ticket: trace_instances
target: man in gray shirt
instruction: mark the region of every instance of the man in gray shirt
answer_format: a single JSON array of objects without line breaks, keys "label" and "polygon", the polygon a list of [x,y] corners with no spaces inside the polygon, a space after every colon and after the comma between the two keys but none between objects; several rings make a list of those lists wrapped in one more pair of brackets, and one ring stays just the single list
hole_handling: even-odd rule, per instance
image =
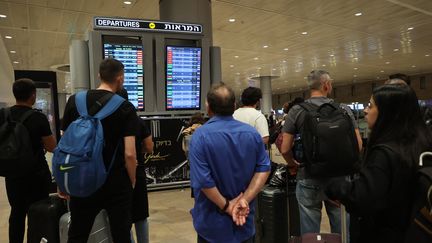
[{"label": "man in gray shirt", "polygon": [[[340,209],[333,204],[325,200],[323,189],[329,179],[315,178],[311,177],[305,170],[304,167],[298,168],[297,179],[296,196],[299,203],[301,234],[310,233],[320,233],[321,213],[322,203],[325,203],[326,210],[329,217],[332,233],[340,233],[341,229],[341,220]],[[293,158],[292,151],[293,142],[296,135],[301,133],[306,113],[304,109],[300,106],[296,104],[289,112],[287,116],[282,130],[283,134],[283,141],[281,147],[281,152],[289,167],[298,167],[299,163]],[[332,92],[332,79],[327,71],[319,70],[314,70],[308,76],[308,83],[310,90],[310,98],[304,101],[318,106],[323,104],[333,102],[333,100],[327,97]],[[362,146],[362,142],[357,123],[351,110],[345,104],[340,107],[347,111],[353,123],[360,150]]]}]

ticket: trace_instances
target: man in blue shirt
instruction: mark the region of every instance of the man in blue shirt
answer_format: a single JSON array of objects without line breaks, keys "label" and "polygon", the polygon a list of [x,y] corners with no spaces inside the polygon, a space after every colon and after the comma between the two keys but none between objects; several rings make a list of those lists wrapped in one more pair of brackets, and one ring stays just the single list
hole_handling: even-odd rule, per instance
[{"label": "man in blue shirt", "polygon": [[255,229],[253,220],[255,211],[254,199],[264,184],[269,174],[270,168],[270,161],[264,147],[262,138],[254,128],[246,124],[233,119],[232,115],[235,109],[235,96],[233,91],[222,83],[212,87],[207,96],[206,108],[211,119],[204,125],[194,132],[190,146],[189,157],[191,169],[191,186],[194,190],[195,204],[192,213],[194,227],[198,234],[198,243],[231,243],[254,242]]}]

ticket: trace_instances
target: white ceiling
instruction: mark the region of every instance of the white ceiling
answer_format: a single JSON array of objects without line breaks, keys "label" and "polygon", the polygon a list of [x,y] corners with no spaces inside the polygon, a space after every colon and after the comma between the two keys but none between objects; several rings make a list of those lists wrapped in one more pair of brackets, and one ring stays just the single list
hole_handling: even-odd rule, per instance
[{"label": "white ceiling", "polygon": [[[312,69],[319,68],[329,70],[337,84],[368,81],[386,78],[390,73],[401,72],[409,74],[432,72],[432,0],[370,0],[366,1],[352,0],[212,0],[213,44],[222,48],[222,60],[223,80],[234,87],[237,91],[247,86],[252,76],[275,75],[281,77],[273,81],[273,93],[283,93],[305,88],[304,78]],[[20,62],[14,65],[15,69],[49,70],[51,66],[68,62],[70,39],[83,39],[91,24],[92,16],[116,16],[149,19],[159,19],[159,0],[137,0],[131,5],[125,5],[122,0],[0,0],[0,14],[5,14],[8,18],[0,18],[0,35],[14,37],[4,40],[7,51],[16,50],[15,54],[9,53],[10,60]],[[229,18],[236,18],[234,23],[229,22]],[[354,16],[361,11],[362,16]]]}]

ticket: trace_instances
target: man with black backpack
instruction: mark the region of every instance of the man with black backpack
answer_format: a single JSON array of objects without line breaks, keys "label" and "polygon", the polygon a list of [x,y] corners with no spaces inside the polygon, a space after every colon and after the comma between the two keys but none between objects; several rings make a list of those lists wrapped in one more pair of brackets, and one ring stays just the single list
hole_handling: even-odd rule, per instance
[{"label": "man with black backpack", "polygon": [[9,220],[9,243],[23,243],[25,228],[25,219],[31,204],[48,197],[51,180],[51,176],[45,156],[45,151],[52,152],[56,145],[56,140],[52,133],[47,117],[42,113],[32,109],[36,99],[36,87],[33,81],[29,79],[19,79],[14,82],[13,87],[13,91],[16,101],[14,106],[0,110],[0,175],[5,177],[7,195],[11,210]]},{"label": "man with black backpack", "polygon": [[[324,202],[330,221],[332,233],[341,233],[341,216],[339,208],[325,200],[322,190],[330,177],[342,176],[354,173],[359,161],[359,152],[361,148],[361,137],[353,114],[347,106],[338,104],[327,97],[332,92],[332,81],[328,72],[321,70],[314,70],[308,76],[308,83],[310,90],[310,99],[292,108],[287,115],[283,129],[283,140],[281,148],[281,152],[289,167],[298,167],[296,194],[299,204],[301,233],[320,233],[322,203]],[[302,153],[296,152],[296,157],[292,155],[294,137],[299,133],[301,138]]]},{"label": "man with black backpack", "polygon": [[[132,221],[131,212],[133,189],[135,183],[137,159],[136,161],[135,139],[139,122],[134,106],[129,102],[115,94],[123,87],[124,77],[124,66],[120,61],[113,59],[104,59],[99,67],[100,86],[95,90],[90,90],[85,93],[77,93],[77,95],[71,96],[66,105],[63,119],[62,130],[66,132],[60,141],[54,157],[59,159],[53,159],[53,170],[57,176],[65,180],[58,182],[63,195],[70,190],[70,201],[71,223],[68,235],[68,243],[86,243],[94,221],[101,209],[105,209],[108,214],[113,241],[124,243],[131,242],[130,233]],[[85,168],[81,169],[79,163],[74,164],[72,159],[79,159],[73,152],[69,151],[65,145],[75,143],[87,143],[80,136],[76,136],[74,141],[67,141],[75,137],[67,128],[77,131],[81,130],[77,124],[88,124],[86,120],[91,120],[102,125],[104,138],[102,152],[104,165],[103,172],[108,173],[100,187],[93,188],[94,192],[86,190],[86,186],[80,188],[79,182],[73,183],[74,171],[79,170],[81,179],[91,180],[85,172]],[[65,162],[60,158],[67,152]],[[120,106],[113,106],[114,102]],[[95,163],[91,159],[88,163]],[[54,169],[54,160],[57,164]],[[83,134],[84,138],[89,134]]]}]

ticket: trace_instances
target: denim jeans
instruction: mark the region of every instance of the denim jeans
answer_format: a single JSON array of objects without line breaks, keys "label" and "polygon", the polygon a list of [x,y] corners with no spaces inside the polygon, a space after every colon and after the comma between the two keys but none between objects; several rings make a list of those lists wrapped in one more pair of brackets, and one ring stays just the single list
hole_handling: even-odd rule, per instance
[{"label": "denim jeans", "polygon": [[[301,234],[310,233],[320,233],[321,215],[322,205],[324,201],[325,206],[329,219],[332,233],[341,233],[341,213],[340,208],[325,200],[326,198],[323,190],[328,180],[302,179],[297,180],[296,195],[299,205],[300,218]],[[349,216],[347,213],[347,229],[349,224]]]},{"label": "denim jeans", "polygon": [[[149,228],[148,219],[146,219],[134,223],[135,227],[135,230],[137,239],[137,243],[149,243]],[[131,233],[131,239],[132,243],[136,243],[135,242],[132,235],[132,230]]]}]

